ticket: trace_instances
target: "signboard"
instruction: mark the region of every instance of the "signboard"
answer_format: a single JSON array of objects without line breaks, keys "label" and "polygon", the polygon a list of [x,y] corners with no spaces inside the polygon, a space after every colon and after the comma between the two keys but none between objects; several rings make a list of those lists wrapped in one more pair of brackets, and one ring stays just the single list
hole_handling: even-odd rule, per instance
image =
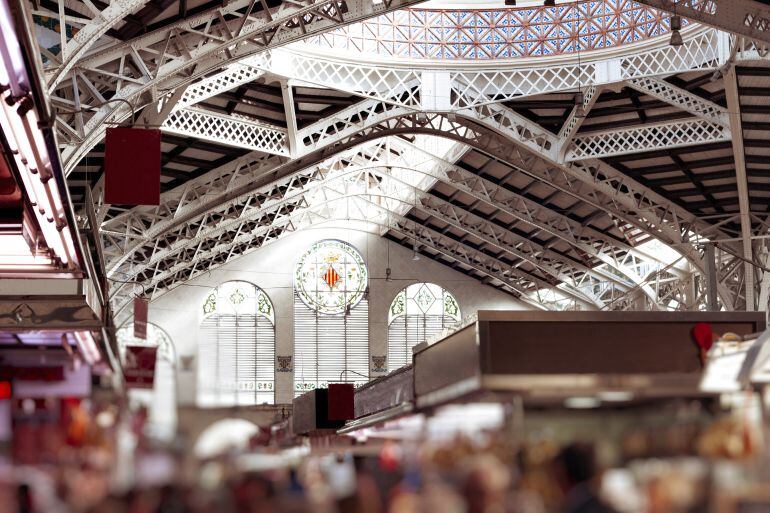
[{"label": "signboard", "polygon": [[131,205],[158,205],[160,196],[161,142],[160,130],[123,127],[116,127],[106,129],[104,170],[105,184],[105,202],[110,204]]},{"label": "signboard", "polygon": [[154,376],[157,353],[157,347],[147,346],[133,346],[129,345],[125,347],[125,359],[123,367],[125,380],[128,387],[135,388],[152,388],[154,384]]}]

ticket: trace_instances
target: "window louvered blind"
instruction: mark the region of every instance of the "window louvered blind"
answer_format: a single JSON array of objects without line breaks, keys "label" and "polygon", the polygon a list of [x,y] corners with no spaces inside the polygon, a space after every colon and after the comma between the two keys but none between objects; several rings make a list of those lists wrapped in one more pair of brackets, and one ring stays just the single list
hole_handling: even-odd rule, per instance
[{"label": "window louvered blind", "polygon": [[369,371],[369,351],[368,300],[364,298],[346,314],[332,315],[321,314],[305,305],[295,291],[294,298],[294,368],[295,396],[318,387],[326,387],[329,382],[352,382],[358,386],[368,381]]},{"label": "window louvered blind", "polygon": [[410,314],[397,317],[390,323],[388,330],[388,367],[389,373],[412,362],[412,350],[415,345],[430,339],[445,329],[453,326],[458,322],[453,318],[445,315],[421,314]]},{"label": "window louvered blind", "polygon": [[199,359],[198,400],[200,406],[220,406],[270,404],[274,403],[274,379],[275,339],[274,328],[271,322],[263,316],[251,314],[213,314],[202,321],[199,348]]}]

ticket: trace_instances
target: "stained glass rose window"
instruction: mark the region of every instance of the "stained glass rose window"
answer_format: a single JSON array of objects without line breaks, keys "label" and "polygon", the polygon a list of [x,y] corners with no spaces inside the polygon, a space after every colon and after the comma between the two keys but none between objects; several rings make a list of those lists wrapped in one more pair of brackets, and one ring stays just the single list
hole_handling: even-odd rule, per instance
[{"label": "stained glass rose window", "polygon": [[300,258],[295,271],[295,288],[300,299],[309,307],[323,314],[340,314],[353,307],[363,298],[368,284],[368,272],[361,254],[350,244],[337,240],[324,240],[313,244]]}]

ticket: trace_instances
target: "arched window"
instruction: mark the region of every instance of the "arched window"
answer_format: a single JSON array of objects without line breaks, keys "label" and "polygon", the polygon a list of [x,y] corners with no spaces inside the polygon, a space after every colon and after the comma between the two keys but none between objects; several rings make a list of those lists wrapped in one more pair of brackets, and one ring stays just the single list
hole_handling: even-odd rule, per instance
[{"label": "arched window", "polygon": [[275,318],[272,302],[260,288],[251,283],[243,281],[229,281],[215,288],[206,298],[202,307],[203,318],[200,325],[198,349],[198,375],[197,402],[200,407],[209,407],[274,403]]},{"label": "arched window", "polygon": [[368,270],[361,254],[350,244],[337,240],[323,240],[312,245],[300,258],[296,266],[294,278],[295,283],[294,306],[295,322],[294,375],[296,396],[317,387],[324,387],[330,382],[348,381],[359,385],[369,380],[368,307],[367,291],[368,283]]},{"label": "arched window", "polygon": [[411,363],[412,347],[436,335],[446,328],[450,328],[460,321],[461,315],[459,306],[453,295],[438,285],[430,283],[415,283],[405,288],[397,294],[390,305],[388,319],[388,364],[389,372]]},{"label": "arched window", "polygon": [[148,422],[148,429],[152,435],[163,440],[171,440],[175,435],[177,426],[176,363],[176,354],[174,346],[168,334],[160,327],[151,323],[147,324],[147,339],[134,338],[134,323],[129,323],[118,330],[116,335],[119,347],[121,361],[125,362],[125,346],[144,346],[157,347],[156,359],[153,388],[148,390],[136,389],[129,390],[130,396],[147,407],[149,415]]}]

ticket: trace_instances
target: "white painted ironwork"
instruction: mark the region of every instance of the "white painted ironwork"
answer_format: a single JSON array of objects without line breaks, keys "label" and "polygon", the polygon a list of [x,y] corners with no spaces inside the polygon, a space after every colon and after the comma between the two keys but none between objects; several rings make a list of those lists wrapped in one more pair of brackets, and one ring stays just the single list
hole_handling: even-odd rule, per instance
[{"label": "white painted ironwork", "polygon": [[231,90],[241,85],[252,82],[263,76],[265,72],[252,66],[240,62],[229,65],[225,70],[186,86],[184,93],[182,97],[176,106],[177,109],[193,105],[215,96],[223,92]]},{"label": "white painted ironwork", "polygon": [[636,0],[640,3],[665,11],[677,14],[682,16],[723,30],[730,33],[770,43],[770,7],[757,1],[749,0]]},{"label": "white painted ironwork", "polygon": [[[81,17],[65,15],[65,9],[77,9],[73,2],[59,0],[55,3],[57,10],[46,9],[45,5],[38,5],[34,15],[48,17],[58,20],[59,33],[63,44],[59,44],[60,50],[58,55],[46,55],[53,63],[46,71],[49,90],[53,90],[70,72],[77,62],[113,27],[124,20],[126,16],[134,13],[140,9],[146,4],[148,0],[112,0],[101,12],[89,1],[83,2]],[[68,39],[69,33],[73,36]]]},{"label": "white painted ironwork", "polygon": [[[589,166],[566,166],[562,169],[544,169],[540,166],[532,166],[535,156],[516,155],[522,160],[520,165],[524,171],[533,176],[561,186],[562,190],[608,212],[629,225],[643,228],[650,233],[659,235],[660,231],[655,223],[670,224],[668,217],[674,217],[667,240],[678,244],[686,241],[687,233],[694,221],[690,214],[688,220],[679,222],[671,212],[682,211],[616,171],[607,178]],[[322,122],[312,127],[303,134],[305,141],[316,151],[351,137],[358,138],[382,129],[381,123],[385,123],[393,129],[426,130],[452,136],[459,139],[468,138],[478,141],[485,141],[486,148],[495,138],[486,137],[456,123],[450,122],[440,116],[431,116],[420,122],[417,115],[389,104],[369,101],[342,111],[335,119]],[[511,135],[511,130],[499,122],[492,122],[488,112],[494,107],[486,106],[478,119],[498,131]],[[543,142],[555,142],[555,135],[537,141],[537,137],[526,141],[532,149],[543,148]],[[638,210],[640,206],[656,211],[660,208],[661,215],[659,219],[645,215],[640,219]],[[608,194],[607,199],[590,188],[597,186],[602,187]],[[618,210],[617,205],[625,203],[628,213]],[[520,132],[515,132],[515,140],[523,142]],[[504,114],[502,118],[518,120]],[[265,167],[265,172],[272,167],[268,163]],[[699,255],[691,253],[692,258],[698,259]],[[629,193],[638,190],[637,197]],[[624,185],[617,187],[617,179]],[[502,155],[511,155],[507,149]],[[587,186],[587,190],[582,193],[582,188]],[[624,201],[617,201],[620,195]]]},{"label": "white painted ironwork", "polygon": [[222,144],[279,155],[290,156],[286,130],[261,123],[193,108],[185,108],[171,113],[164,123],[163,127],[165,132],[188,136],[200,137],[202,133],[206,134],[206,140],[218,142]]},{"label": "white painted ironwork", "polygon": [[288,80],[283,80],[281,84],[281,90],[287,127],[287,136],[286,136],[289,153],[292,157],[297,157],[299,149],[299,142],[297,132],[298,131],[292,81]]},{"label": "white painted ironwork", "polygon": [[729,112],[730,123],[733,134],[731,139],[734,158],[735,162],[736,182],[738,192],[743,261],[742,265],[744,273],[744,287],[745,309],[751,311],[756,308],[755,303],[754,257],[752,246],[752,221],[750,213],[751,208],[749,196],[744,142],[740,100],[735,66],[731,66],[724,78],[726,100]]},{"label": "white painted ironwork", "polygon": [[628,85],[638,91],[651,96],[690,113],[707,121],[729,127],[728,113],[726,109],[693,93],[677,87],[664,80],[653,77],[639,77],[627,81]]},{"label": "white painted ironwork", "polygon": [[[88,83],[88,87],[78,89],[78,81],[72,76],[50,92],[60,100],[59,105],[65,105],[77,98],[77,103],[95,109],[83,126],[65,131],[68,136],[63,154],[66,169],[70,171],[88,151],[102,138],[106,125],[123,121],[132,114],[131,110],[154,102],[165,92],[181,87],[243,57],[303,38],[316,33],[416,3],[421,0],[386,0],[380,4],[368,0],[302,0],[281,3],[277,8],[253,11],[255,2],[248,0],[234,0],[225,5],[185,19],[125,43],[117,43],[88,55],[76,63],[80,77]],[[71,127],[72,120],[60,111],[60,123]],[[104,104],[105,97],[110,99],[110,104]]]},{"label": "white painted ironwork", "polygon": [[723,125],[700,119],[693,119],[642,125],[642,126],[602,131],[594,133],[579,134],[573,138],[572,148],[567,151],[565,161],[572,161],[607,157],[619,155],[625,155],[657,149],[671,149],[708,143],[730,141],[730,130]]}]

